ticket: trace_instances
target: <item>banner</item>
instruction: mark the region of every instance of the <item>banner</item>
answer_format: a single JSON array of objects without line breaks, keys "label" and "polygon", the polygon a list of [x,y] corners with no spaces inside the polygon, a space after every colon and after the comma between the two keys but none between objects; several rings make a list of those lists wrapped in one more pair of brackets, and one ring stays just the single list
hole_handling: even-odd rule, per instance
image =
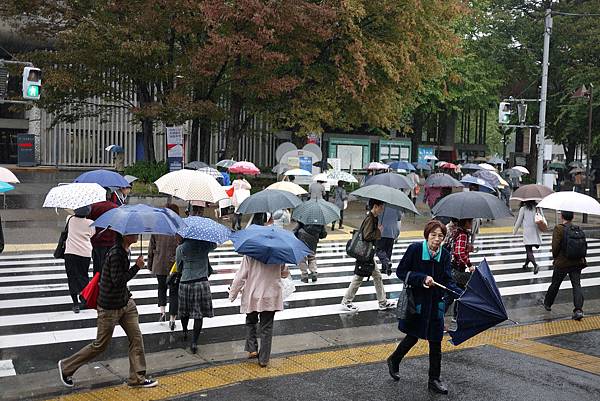
[{"label": "banner", "polygon": [[299,168],[308,172],[312,174],[312,167],[313,169],[312,162],[312,157],[310,156],[300,156],[299,159]]},{"label": "banner", "polygon": [[169,171],[174,171],[183,169],[183,143],[184,145],[183,136],[183,127],[166,127],[166,137],[167,155],[167,159],[169,167]]}]

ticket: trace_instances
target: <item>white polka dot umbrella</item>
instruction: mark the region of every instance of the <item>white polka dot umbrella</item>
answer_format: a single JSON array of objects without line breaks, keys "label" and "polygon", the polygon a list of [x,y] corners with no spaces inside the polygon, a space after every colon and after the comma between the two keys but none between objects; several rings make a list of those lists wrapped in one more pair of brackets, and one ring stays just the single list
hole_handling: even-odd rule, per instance
[{"label": "white polka dot umbrella", "polygon": [[197,171],[184,169],[169,173],[159,178],[155,183],[158,188],[159,192],[171,195],[183,200],[190,201],[202,201],[211,203],[215,203],[223,199],[229,198],[222,186],[217,182],[215,178],[207,174]]}]

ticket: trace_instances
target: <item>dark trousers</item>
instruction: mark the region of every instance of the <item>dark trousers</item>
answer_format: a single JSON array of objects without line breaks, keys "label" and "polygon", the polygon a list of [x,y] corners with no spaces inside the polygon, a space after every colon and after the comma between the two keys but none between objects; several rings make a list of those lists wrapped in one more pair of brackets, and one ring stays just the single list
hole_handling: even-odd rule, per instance
[{"label": "dark trousers", "polygon": [[86,287],[89,281],[89,277],[88,272],[90,264],[90,258],[72,254],[64,254],[65,264],[65,268],[68,280],[69,293],[73,298],[75,304],[76,296]]},{"label": "dark trousers", "polygon": [[530,261],[534,266],[537,264],[535,260],[535,255],[534,257],[533,249],[534,245],[525,245],[526,252],[526,256],[525,265],[527,265]]},{"label": "dark trousers", "polygon": [[166,306],[167,302],[167,286],[166,281],[167,279],[167,275],[156,275],[156,276],[158,283],[158,306]]},{"label": "dark trousers", "polygon": [[241,229],[242,215],[238,213],[234,213],[233,215],[232,222],[232,229],[237,230],[235,229],[239,230]]},{"label": "dark trousers", "polygon": [[[273,326],[275,311],[264,311],[262,312],[252,312],[247,314],[246,319],[246,338],[245,351],[250,352],[258,352],[258,360],[260,364],[265,365],[269,362],[271,351]],[[257,339],[258,335],[260,338],[260,348],[259,348]],[[257,333],[260,329],[260,334]]]},{"label": "dark trousers", "polygon": [[394,243],[394,238],[386,238],[384,237],[376,242],[376,254],[379,260],[384,267],[392,265],[391,261]]},{"label": "dark trousers", "polygon": [[169,312],[170,316],[177,316],[178,314],[178,297],[179,285],[170,285],[169,288]]},{"label": "dark trousers", "polygon": [[[429,341],[429,379],[439,379],[441,372],[441,341]],[[390,358],[396,366],[400,363],[403,358],[418,341],[418,338],[407,334],[406,336],[398,345],[395,351],[391,354]]]},{"label": "dark trousers", "polygon": [[558,293],[560,286],[568,273],[572,286],[573,300],[574,306],[574,310],[582,310],[584,301],[584,299],[581,287],[581,270],[579,269],[569,272],[561,272],[555,269],[553,272],[551,284],[546,293],[544,300],[544,304],[548,306],[552,306]]},{"label": "dark trousers", "polygon": [[98,272],[102,273],[102,268],[107,254],[111,247],[94,247],[92,251],[93,271],[94,274]]},{"label": "dark trousers", "polygon": [[[343,209],[340,209],[340,220],[338,220],[339,224],[339,228],[342,228],[343,225],[344,211]],[[336,221],[332,222],[332,230],[334,230],[335,226],[335,222]]]}]

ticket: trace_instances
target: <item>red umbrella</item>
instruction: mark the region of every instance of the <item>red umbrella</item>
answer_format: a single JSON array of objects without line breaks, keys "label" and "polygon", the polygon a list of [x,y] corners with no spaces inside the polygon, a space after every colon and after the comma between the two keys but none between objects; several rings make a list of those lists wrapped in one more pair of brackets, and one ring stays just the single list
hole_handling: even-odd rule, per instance
[{"label": "red umbrella", "polygon": [[453,170],[457,168],[458,167],[454,164],[449,162],[447,162],[442,165],[439,167],[446,169],[453,169]]},{"label": "red umbrella", "polygon": [[231,173],[242,174],[252,175],[256,175],[260,174],[260,170],[251,162],[241,161],[237,162],[228,168]]}]

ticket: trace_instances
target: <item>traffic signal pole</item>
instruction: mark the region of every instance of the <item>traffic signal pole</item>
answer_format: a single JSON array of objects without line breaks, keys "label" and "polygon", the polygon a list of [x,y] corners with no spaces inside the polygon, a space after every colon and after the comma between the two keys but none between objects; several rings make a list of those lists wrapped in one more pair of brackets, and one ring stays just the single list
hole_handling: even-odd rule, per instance
[{"label": "traffic signal pole", "polygon": [[541,93],[539,113],[539,128],[536,142],[538,146],[536,178],[536,184],[543,184],[543,172],[545,141],[546,110],[547,96],[549,57],[550,38],[552,30],[552,18],[551,9],[547,9],[545,15],[543,52],[542,71]]}]

